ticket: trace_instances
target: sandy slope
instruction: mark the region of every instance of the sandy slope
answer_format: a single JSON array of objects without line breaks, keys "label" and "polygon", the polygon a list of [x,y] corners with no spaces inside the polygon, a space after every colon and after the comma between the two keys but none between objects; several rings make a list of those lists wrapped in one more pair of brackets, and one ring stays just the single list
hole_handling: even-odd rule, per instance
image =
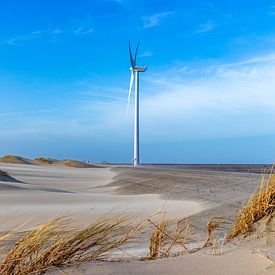
[{"label": "sandy slope", "polygon": [[[156,194],[147,194],[138,196],[132,195],[124,195],[114,194],[115,187],[111,186],[105,187],[117,173],[109,168],[75,169],[57,166],[45,166],[14,164],[0,164],[0,168],[10,174],[17,182],[0,181],[1,198],[0,203],[0,218],[9,218],[5,224],[0,224],[0,229],[7,228],[30,219],[29,225],[32,225],[57,215],[77,214],[73,217],[80,223],[88,223],[91,218],[110,212],[127,212],[136,213],[143,218],[157,211],[164,205],[166,200],[161,198]],[[185,216],[194,214],[210,206],[206,202],[202,202],[191,200],[175,200],[166,202],[166,208],[170,216],[175,218],[181,215]]]},{"label": "sandy slope", "polygon": [[[130,274],[168,274],[199,275],[244,275],[265,274],[270,275],[275,273],[275,266],[266,260],[250,246],[245,246],[233,247],[231,244],[222,255],[212,255],[210,251],[206,250],[193,254],[188,254],[174,258],[165,259],[143,262],[145,261],[116,262],[94,263],[83,264],[74,269],[69,267],[61,269],[68,274],[82,274],[91,275],[96,274],[100,275],[123,274],[123,275]],[[52,270],[51,272],[47,272],[47,274],[57,274],[61,271]],[[268,255],[272,255],[271,249],[265,249],[262,251],[269,251]]]},{"label": "sandy slope", "polygon": [[199,229],[205,230],[205,226],[208,220],[214,216],[219,216],[231,219],[235,219],[236,210],[245,202],[258,186],[260,182],[261,175],[253,173],[228,172],[220,171],[196,170],[187,169],[180,167],[160,167],[156,166],[152,167],[148,166],[137,169],[127,168],[118,168],[112,169],[118,173],[108,186],[119,186],[115,191],[116,194],[132,195],[147,194],[157,194],[164,198],[168,198],[172,200],[191,200],[205,202],[212,207],[204,209],[196,215],[192,215],[191,222]]},{"label": "sandy slope", "polygon": [[0,163],[13,164],[20,164],[37,165],[62,166],[66,166],[76,168],[100,168],[101,166],[83,162],[82,161],[66,159],[67,160],[60,160],[49,158],[40,157],[33,159],[29,159],[24,157],[18,156],[8,155],[4,155],[6,156],[0,157]]}]

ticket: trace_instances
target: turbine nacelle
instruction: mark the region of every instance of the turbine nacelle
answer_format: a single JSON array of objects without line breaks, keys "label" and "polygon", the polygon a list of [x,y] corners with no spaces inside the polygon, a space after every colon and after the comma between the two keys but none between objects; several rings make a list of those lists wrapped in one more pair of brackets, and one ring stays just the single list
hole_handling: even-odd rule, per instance
[{"label": "turbine nacelle", "polygon": [[147,67],[137,66],[133,67],[130,67],[130,70],[134,72],[145,72],[147,69]]}]

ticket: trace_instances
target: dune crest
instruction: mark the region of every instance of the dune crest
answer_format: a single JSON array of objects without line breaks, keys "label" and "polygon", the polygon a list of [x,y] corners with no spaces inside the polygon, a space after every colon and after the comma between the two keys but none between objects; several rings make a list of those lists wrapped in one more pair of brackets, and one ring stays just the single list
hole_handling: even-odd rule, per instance
[{"label": "dune crest", "polygon": [[37,165],[50,165],[65,166],[73,168],[99,168],[102,167],[94,164],[87,163],[77,160],[73,160],[69,159],[59,160],[51,158],[39,157],[33,159],[29,159],[24,157],[18,156],[8,155],[4,156],[0,158],[0,163],[19,164],[25,164],[30,165],[28,164]]},{"label": "dune crest", "polygon": [[5,163],[22,164],[32,164],[30,159],[25,158],[23,157],[10,155],[6,155],[0,158],[0,160],[1,163]]},{"label": "dune crest", "polygon": [[69,167],[80,168],[100,168],[100,166],[86,163],[80,161],[74,160],[65,160],[61,161],[61,163]]}]

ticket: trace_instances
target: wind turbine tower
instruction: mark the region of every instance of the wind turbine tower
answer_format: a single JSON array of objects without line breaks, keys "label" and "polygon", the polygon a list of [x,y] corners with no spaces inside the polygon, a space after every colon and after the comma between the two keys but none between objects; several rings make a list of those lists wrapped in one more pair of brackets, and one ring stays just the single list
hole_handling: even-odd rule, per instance
[{"label": "wind turbine tower", "polygon": [[132,53],[130,41],[129,42],[129,51],[131,67],[130,68],[131,74],[130,81],[130,85],[129,89],[128,98],[127,112],[128,112],[132,88],[134,80],[135,80],[135,100],[134,121],[134,158],[133,162],[134,166],[138,166],[140,165],[139,146],[139,73],[141,72],[145,72],[147,68],[148,67],[144,67],[138,66],[136,64],[137,55],[140,43],[138,42],[135,52],[134,57]]}]

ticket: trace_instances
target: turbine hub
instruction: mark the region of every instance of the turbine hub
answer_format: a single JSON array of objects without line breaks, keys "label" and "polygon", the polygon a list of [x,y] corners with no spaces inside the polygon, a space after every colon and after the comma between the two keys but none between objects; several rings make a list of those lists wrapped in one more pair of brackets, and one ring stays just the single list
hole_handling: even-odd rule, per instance
[{"label": "turbine hub", "polygon": [[130,70],[136,72],[145,72],[147,69],[147,67],[136,66],[134,67],[130,67]]}]

